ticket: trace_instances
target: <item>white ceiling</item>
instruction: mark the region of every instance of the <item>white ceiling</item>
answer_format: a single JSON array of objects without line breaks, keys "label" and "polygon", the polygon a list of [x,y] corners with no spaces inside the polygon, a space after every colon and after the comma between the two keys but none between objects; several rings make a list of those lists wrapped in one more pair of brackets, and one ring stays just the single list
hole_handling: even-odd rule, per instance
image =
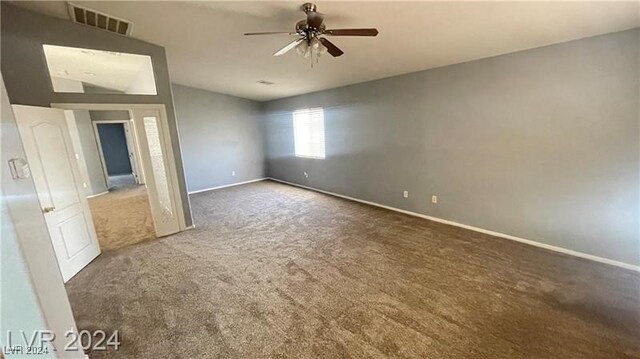
[{"label": "white ceiling", "polygon": [[[317,2],[318,10],[326,15],[325,22],[328,28],[363,27],[377,27],[381,33],[375,38],[333,37],[332,41],[346,52],[340,58],[323,57],[312,69],[309,62],[294,51],[279,58],[271,54],[292,40],[286,35],[244,37],[243,32],[266,31],[290,31],[305,14],[297,10],[302,2],[240,1],[214,2],[127,2],[117,1],[105,2],[75,1],[73,2],[134,22],[131,36],[166,47],[172,82],[256,100],[269,100],[407,73],[633,28],[640,26],[640,1],[620,2],[573,1],[537,2],[415,2],[327,1]],[[18,2],[19,6],[68,19],[65,2]],[[258,79],[274,82],[270,87],[258,83]]]}]

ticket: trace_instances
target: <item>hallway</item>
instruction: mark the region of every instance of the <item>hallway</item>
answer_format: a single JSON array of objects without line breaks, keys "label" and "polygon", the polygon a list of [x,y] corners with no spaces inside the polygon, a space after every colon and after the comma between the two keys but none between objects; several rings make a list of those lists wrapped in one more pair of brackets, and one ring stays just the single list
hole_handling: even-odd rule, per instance
[{"label": "hallway", "polygon": [[107,194],[88,199],[101,251],[106,251],[127,246],[133,244],[156,238],[146,187],[142,185],[116,187],[110,190]]}]

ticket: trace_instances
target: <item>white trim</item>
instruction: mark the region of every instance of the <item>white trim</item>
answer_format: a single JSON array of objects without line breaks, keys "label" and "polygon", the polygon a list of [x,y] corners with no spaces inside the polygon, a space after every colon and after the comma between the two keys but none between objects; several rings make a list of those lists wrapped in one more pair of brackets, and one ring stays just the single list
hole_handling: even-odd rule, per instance
[{"label": "white trim", "polygon": [[511,240],[549,250],[593,261],[618,267],[638,272],[640,272],[640,266],[626,263],[593,255],[543,243],[510,235],[480,228],[430,216],[397,208],[355,198],[331,192],[286,181],[270,177],[266,177],[268,179],[285,184],[302,188],[338,197],[345,199],[370,205],[433,221],[470,230],[493,236]]},{"label": "white trim", "polygon": [[189,195],[194,194],[210,191],[219,189],[237,186],[256,182],[263,181],[271,178],[260,178],[247,181],[240,182],[227,185],[225,185],[214,187],[198,190],[188,192]]},{"label": "white trim", "polygon": [[100,136],[99,134],[98,125],[95,121],[91,121],[93,126],[95,141],[96,139],[96,144],[98,149],[99,157],[102,166],[104,179],[106,184],[107,188],[108,189],[112,188],[109,178],[108,171],[106,165],[106,161],[104,155]]},{"label": "white trim", "polygon": [[92,195],[86,196],[86,198],[92,198],[96,197],[106,194],[110,193],[108,192],[110,191],[106,191],[104,192]]}]

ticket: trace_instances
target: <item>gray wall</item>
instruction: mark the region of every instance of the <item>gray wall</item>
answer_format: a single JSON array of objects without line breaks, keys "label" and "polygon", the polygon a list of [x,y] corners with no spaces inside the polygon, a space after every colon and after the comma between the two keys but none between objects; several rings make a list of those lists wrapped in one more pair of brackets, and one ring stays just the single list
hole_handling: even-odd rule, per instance
[{"label": "gray wall", "polygon": [[90,110],[89,113],[92,121],[129,121],[131,118],[129,111],[119,110]]},{"label": "gray wall", "polygon": [[[9,211],[7,200],[20,198],[12,195],[24,188],[31,189],[31,182],[27,180],[14,180],[4,165],[2,166],[0,206],[1,225],[0,258],[0,300],[2,304],[0,308],[0,331],[5,338],[1,338],[3,345],[7,345],[5,335],[10,331],[17,334],[23,329],[29,336],[37,330],[45,329],[46,325],[36,292],[30,276],[30,271],[22,250],[16,227]],[[16,124],[6,94],[2,84],[1,133],[1,160],[3,164],[12,158],[24,157]]]},{"label": "gray wall", "polygon": [[[182,200],[184,206],[185,220],[187,227],[192,224],[177,131],[176,120],[165,52],[163,47],[120,35],[74,23],[70,21],[47,16],[33,12],[2,2],[1,12],[1,55],[0,64],[10,102],[14,104],[18,104],[49,107],[51,103],[106,103],[127,104],[131,103],[164,104],[167,110],[169,125]],[[158,93],[157,95],[93,94],[79,93],[53,93],[42,46],[43,44],[76,47],[147,55],[151,57]]]},{"label": "gray wall", "polygon": [[[173,84],[173,91],[188,189],[194,191],[256,179],[264,177],[264,152],[261,104],[258,102]],[[236,175],[232,176],[234,170]]]},{"label": "gray wall", "polygon": [[131,174],[132,170],[129,155],[124,127],[123,123],[115,123],[111,124],[97,124],[98,132],[108,175],[114,175]]},{"label": "gray wall", "polygon": [[[268,176],[374,202],[632,264],[640,264],[639,196],[640,170],[639,56],[640,30],[637,29],[486,59],[266,103],[266,127]],[[294,158],[292,111],[308,107],[325,108],[326,160]],[[431,194],[439,195],[439,204],[431,204]],[[402,198],[402,190],[409,190],[409,199]],[[307,180],[303,175],[303,170],[311,174]]]},{"label": "gray wall", "polygon": [[[30,338],[36,330],[48,329],[53,331],[57,338],[64,338],[64,333],[70,329],[77,330],[48,231],[32,179],[13,179],[6,164],[9,159],[26,158],[4,84],[0,78],[1,87],[0,152],[0,162],[4,165],[0,166],[0,219],[2,227],[0,245],[0,333],[0,342],[6,346],[6,331],[12,331],[15,338],[20,336],[20,329]],[[63,353],[65,340],[55,340],[53,346],[59,353]],[[83,358],[83,352],[67,352],[66,358]]]}]

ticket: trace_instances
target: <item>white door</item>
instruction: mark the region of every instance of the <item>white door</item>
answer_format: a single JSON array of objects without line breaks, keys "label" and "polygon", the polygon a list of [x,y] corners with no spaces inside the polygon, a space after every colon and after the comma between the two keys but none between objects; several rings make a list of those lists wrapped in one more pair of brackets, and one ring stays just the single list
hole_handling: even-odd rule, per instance
[{"label": "white door", "polygon": [[101,253],[88,204],[84,195],[81,178],[63,110],[57,109],[18,105],[12,105],[39,199],[48,228],[63,279],[67,281]]}]

